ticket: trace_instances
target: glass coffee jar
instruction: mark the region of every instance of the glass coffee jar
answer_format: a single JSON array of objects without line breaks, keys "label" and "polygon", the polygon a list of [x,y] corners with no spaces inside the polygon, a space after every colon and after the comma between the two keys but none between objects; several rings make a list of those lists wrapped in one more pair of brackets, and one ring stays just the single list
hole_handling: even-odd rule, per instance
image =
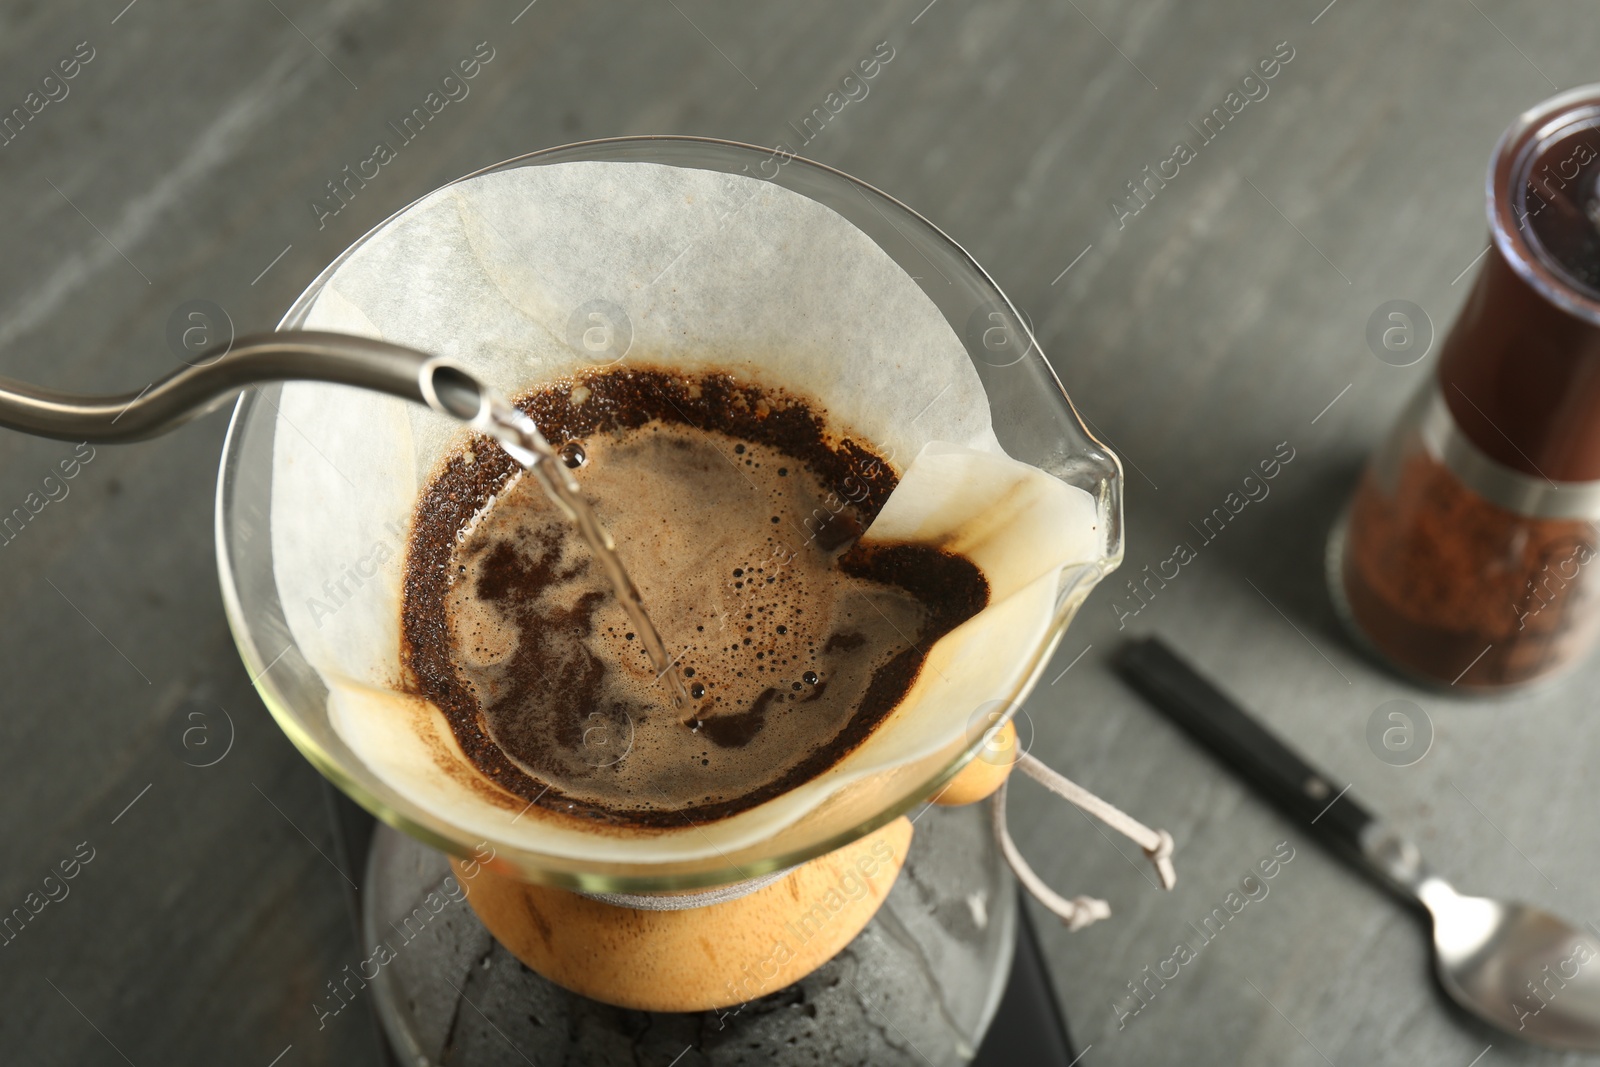
[{"label": "glass coffee jar", "polygon": [[1380,655],[1407,674],[1439,685],[1486,690],[1531,683],[1574,663],[1589,650],[1600,625],[1600,337],[1600,84],[1562,93],[1524,114],[1502,137],[1491,160],[1487,184],[1490,243],[1467,301],[1443,344],[1436,369],[1370,462],[1330,551],[1332,588],[1341,613]]}]

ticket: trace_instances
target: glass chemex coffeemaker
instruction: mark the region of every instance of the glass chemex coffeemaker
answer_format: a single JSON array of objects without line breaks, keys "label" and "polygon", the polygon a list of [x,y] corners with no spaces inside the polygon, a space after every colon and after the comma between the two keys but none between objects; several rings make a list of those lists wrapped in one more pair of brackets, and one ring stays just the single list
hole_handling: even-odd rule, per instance
[{"label": "glass chemex coffeemaker", "polygon": [[[312,1009],[322,1023],[369,995],[404,1062],[484,1062],[556,1048],[542,1017],[605,1031],[625,1011],[716,1014],[716,1028],[681,1022],[701,1061],[849,1038],[856,1054],[897,1031],[923,1063],[965,1063],[990,1022],[1009,966],[1016,916],[1009,871],[1074,929],[1110,914],[1103,900],[1060,897],[1030,870],[1005,831],[1006,778],[1015,767],[1136,840],[1170,889],[1172,840],[1080,789],[1021,750],[1013,720],[1085,597],[1122,559],[1121,473],[1117,459],[1089,434],[1016,309],[972,257],[920,215],[859,180],[786,152],[694,137],[643,137],[587,142],[523,156],[448,184],[390,217],[327,266],[271,333],[223,345],[137,397],[81,398],[0,382],[0,425],[68,439],[131,440],[161,432],[239,392],[219,475],[216,521],[222,597],[245,667],[276,722],[320,773],[383,823],[367,858],[362,959],[318,989]],[[621,833],[593,831],[475,774],[437,711],[408,686],[398,632],[408,538],[422,488],[444,459],[496,447],[476,433],[493,398],[636,363],[686,372],[711,366],[811,397],[894,466],[900,482],[865,536],[956,545],[988,578],[990,605],[935,643],[907,696],[862,742],[809,781],[731,817]],[[801,990],[785,1025],[746,1007],[783,990]],[[596,765],[629,757],[629,737],[599,730]],[[678,1022],[657,1028],[671,1061]],[[907,1054],[886,1044],[876,1064]],[[484,1048],[467,1052],[481,1021]]]}]

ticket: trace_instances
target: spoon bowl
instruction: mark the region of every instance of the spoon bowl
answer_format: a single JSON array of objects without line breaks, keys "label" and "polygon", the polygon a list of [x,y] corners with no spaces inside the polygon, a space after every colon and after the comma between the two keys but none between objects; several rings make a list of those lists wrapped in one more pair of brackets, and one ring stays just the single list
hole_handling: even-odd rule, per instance
[{"label": "spoon bowl", "polygon": [[1418,896],[1433,917],[1436,970],[1442,987],[1459,1005],[1495,1027],[1540,1045],[1571,1050],[1600,1050],[1600,942],[1593,934],[1533,905],[1459,894],[1440,878],[1431,877],[1418,886]]}]

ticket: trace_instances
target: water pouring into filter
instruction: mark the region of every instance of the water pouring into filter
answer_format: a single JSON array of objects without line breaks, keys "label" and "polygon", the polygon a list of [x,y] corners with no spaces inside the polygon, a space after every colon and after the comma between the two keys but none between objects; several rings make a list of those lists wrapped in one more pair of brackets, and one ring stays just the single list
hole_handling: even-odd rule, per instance
[{"label": "water pouring into filter", "polygon": [[523,468],[533,473],[543,490],[572,523],[603,570],[615,596],[636,628],[650,661],[687,726],[698,726],[690,692],[651,619],[608,531],[595,514],[570,471],[582,450],[573,442],[557,454],[532,419],[499,396],[485,390],[464,372],[448,367],[432,379],[436,406],[494,438]]}]

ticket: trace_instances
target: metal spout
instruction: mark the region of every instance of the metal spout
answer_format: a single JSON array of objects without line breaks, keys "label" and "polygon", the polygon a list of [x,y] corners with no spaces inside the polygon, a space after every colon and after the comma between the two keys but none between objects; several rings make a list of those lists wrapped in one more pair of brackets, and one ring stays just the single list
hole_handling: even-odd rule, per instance
[{"label": "metal spout", "polygon": [[290,331],[242,337],[202,354],[195,362],[136,393],[108,396],[88,396],[58,392],[0,377],[0,427],[48,438],[99,443],[134,441],[159,436],[219,407],[250,385],[285,380],[313,380],[372,389],[425,405],[442,414],[470,422],[480,416],[488,402],[486,389],[467,370],[448,360],[389,342],[330,332]]}]

